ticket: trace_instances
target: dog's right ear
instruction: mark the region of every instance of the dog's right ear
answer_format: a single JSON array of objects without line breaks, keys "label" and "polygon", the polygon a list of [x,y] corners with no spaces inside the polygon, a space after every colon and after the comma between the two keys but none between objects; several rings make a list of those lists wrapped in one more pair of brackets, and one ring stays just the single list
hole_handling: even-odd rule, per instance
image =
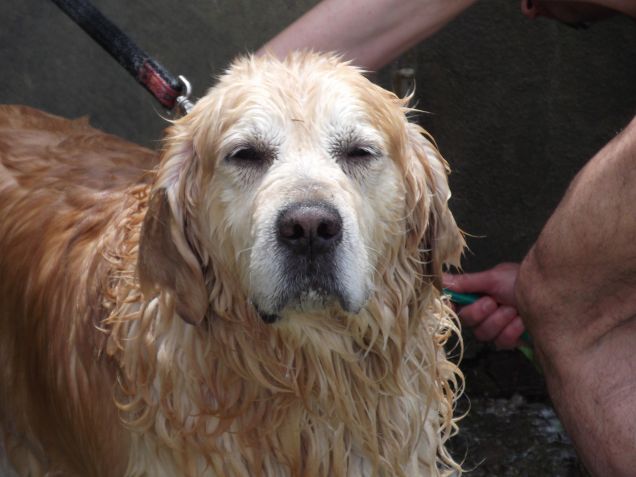
[{"label": "dog's right ear", "polygon": [[461,255],[465,246],[464,235],[458,227],[448,205],[450,194],[447,176],[450,171],[447,164],[430,138],[422,128],[414,123],[408,123],[409,146],[411,151],[411,160],[408,167],[407,197],[412,203],[408,205],[412,211],[407,220],[411,237],[418,242],[421,250],[421,263],[425,264],[425,275],[430,276],[436,285],[441,288],[442,273],[444,265],[459,266]]},{"label": "dog's right ear", "polygon": [[161,165],[157,181],[150,198],[149,205],[142,227],[139,249],[138,270],[142,293],[148,297],[159,294],[167,294],[173,297],[177,314],[188,323],[199,324],[205,317],[208,309],[209,299],[204,277],[202,259],[197,251],[196,234],[192,229],[193,218],[188,210],[188,206],[198,185],[197,176],[193,171],[196,167],[194,159],[183,154],[169,154],[175,147],[174,143],[167,151]]}]

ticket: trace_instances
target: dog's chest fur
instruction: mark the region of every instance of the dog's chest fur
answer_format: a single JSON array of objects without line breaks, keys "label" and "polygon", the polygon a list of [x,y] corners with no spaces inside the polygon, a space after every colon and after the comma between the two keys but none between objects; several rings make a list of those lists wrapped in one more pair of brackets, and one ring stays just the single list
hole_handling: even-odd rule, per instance
[{"label": "dog's chest fur", "polygon": [[[372,475],[374,469],[388,476],[385,459],[396,459],[390,464],[403,470],[405,476],[436,475],[436,445],[437,423],[436,412],[425,398],[435,386],[422,364],[428,359],[426,347],[418,346],[418,340],[430,340],[427,329],[421,326],[405,345],[404,356],[390,373],[398,379],[386,378],[388,364],[378,349],[360,350],[341,338],[324,334],[325,339],[335,339],[330,350],[318,339],[285,354],[280,352],[281,340],[293,338],[295,330],[274,332],[267,326],[258,333],[244,333],[245,321],[258,325],[258,318],[248,305],[243,310],[248,316],[221,318],[204,329],[192,327],[171,314],[171,303],[162,303],[158,298],[143,305],[136,300],[141,296],[134,282],[123,280],[113,296],[108,352],[120,363],[122,389],[117,398],[127,411],[121,415],[131,421],[128,475],[175,476],[187,469],[192,476],[260,475],[285,476]],[[400,446],[401,453],[381,440],[376,439],[380,432],[393,433],[392,444]],[[115,270],[114,276],[134,276],[123,270]]]}]

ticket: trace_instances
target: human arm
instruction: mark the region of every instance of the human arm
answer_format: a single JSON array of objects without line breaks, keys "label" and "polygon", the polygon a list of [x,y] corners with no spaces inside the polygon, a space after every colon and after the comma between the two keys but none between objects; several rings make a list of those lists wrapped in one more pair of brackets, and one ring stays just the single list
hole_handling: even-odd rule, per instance
[{"label": "human arm", "polygon": [[346,59],[352,60],[355,65],[371,70],[380,68],[420,41],[432,35],[477,0],[324,0],[280,33],[261,48],[257,54],[268,52],[280,57],[295,49],[311,49],[319,51],[334,51],[342,53]]},{"label": "human arm", "polygon": [[596,155],[578,175],[521,266],[516,285],[516,301],[521,315],[534,340],[535,352],[544,370],[549,391],[557,411],[588,469],[595,475],[632,476],[636,466],[636,335],[636,117],[627,128]]}]

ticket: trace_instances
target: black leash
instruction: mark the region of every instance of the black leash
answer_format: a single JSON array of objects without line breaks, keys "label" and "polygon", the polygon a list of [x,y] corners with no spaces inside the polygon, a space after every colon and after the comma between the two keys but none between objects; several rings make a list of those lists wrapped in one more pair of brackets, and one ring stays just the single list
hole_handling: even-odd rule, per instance
[{"label": "black leash", "polygon": [[176,78],[172,75],[161,65],[140,48],[122,31],[87,0],[51,0],[107,51],[112,56],[142,85],[165,107],[170,110],[176,109],[182,114],[187,114],[193,105],[189,99],[190,91],[190,83],[182,76]]}]

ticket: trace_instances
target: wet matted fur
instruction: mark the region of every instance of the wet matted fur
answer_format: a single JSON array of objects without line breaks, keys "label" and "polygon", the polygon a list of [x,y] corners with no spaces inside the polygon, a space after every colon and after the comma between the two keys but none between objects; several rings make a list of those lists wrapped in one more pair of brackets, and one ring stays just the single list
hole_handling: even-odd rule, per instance
[{"label": "wet matted fur", "polygon": [[448,208],[447,165],[422,130],[408,121],[406,102],[366,80],[358,70],[331,55],[296,53],[282,61],[271,58],[239,58],[191,112],[168,128],[160,161],[149,151],[91,128],[85,120],[69,121],[24,107],[0,107],[0,414],[5,450],[19,475],[134,476],[416,476],[450,473],[458,469],[443,445],[455,428],[453,404],[461,385],[461,374],[443,350],[448,337],[457,331],[455,318],[439,291],[442,264],[456,261],[465,243]]}]

